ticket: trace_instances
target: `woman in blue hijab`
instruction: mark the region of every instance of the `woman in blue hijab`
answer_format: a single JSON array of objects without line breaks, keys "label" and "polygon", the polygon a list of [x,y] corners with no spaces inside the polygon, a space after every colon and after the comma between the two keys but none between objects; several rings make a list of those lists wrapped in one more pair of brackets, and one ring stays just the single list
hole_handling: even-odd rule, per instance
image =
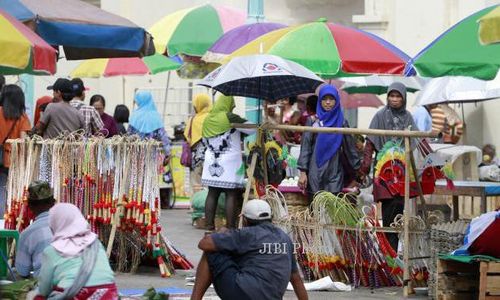
[{"label": "woman in blue hijab", "polygon": [[[307,191],[310,198],[317,192],[322,190],[334,193],[341,192],[343,187],[350,183],[354,178],[355,171],[360,167],[361,161],[359,156],[355,149],[355,141],[350,135],[319,133],[319,134],[307,132],[302,136],[301,146],[301,150],[298,162],[298,167],[300,171],[299,187]],[[322,127],[348,127],[347,121],[344,118],[340,103],[340,97],[337,89],[333,85],[325,84],[320,88],[318,97],[317,110],[317,119],[308,118],[305,126]]]},{"label": "woman in blue hijab", "polygon": [[163,119],[157,110],[151,93],[147,91],[141,91],[136,93],[134,100],[138,107],[138,108],[133,111],[129,121],[128,134],[137,134],[143,139],[152,138],[162,142],[166,157],[170,157],[170,140],[164,128]]}]

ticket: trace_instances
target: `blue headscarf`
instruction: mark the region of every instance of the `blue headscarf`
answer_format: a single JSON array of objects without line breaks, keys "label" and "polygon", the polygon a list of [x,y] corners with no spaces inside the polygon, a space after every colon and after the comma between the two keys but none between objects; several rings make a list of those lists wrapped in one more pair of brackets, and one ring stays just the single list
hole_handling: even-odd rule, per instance
[{"label": "blue headscarf", "polygon": [[132,114],[129,121],[129,125],[138,131],[144,134],[147,134],[164,127],[163,121],[155,106],[151,92],[141,91],[137,92],[134,99],[138,107]]},{"label": "blue headscarf", "polygon": [[[338,91],[334,86],[327,84],[320,88],[316,111],[321,127],[342,127],[344,122],[344,118],[340,103],[340,97]],[[342,144],[343,134],[335,134],[319,133],[317,137],[315,148],[316,158],[316,163],[319,168],[329,161],[336,153]],[[335,99],[335,104],[332,110],[328,111],[324,110],[321,104],[322,100],[327,95],[332,95]]]}]

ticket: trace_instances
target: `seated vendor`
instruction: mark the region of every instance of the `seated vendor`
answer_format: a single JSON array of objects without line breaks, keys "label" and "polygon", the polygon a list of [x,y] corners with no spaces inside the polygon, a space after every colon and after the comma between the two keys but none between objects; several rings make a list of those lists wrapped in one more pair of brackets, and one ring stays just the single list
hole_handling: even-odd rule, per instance
[{"label": "seated vendor", "polygon": [[54,236],[49,246],[43,251],[41,268],[38,280],[38,292],[35,299],[99,299],[103,300],[110,299],[118,299],[118,293],[113,273],[104,249],[96,234],[90,230],[90,226],[81,213],[78,207],[69,203],[58,203],[49,210],[49,224]]},{"label": "seated vendor", "polygon": [[483,158],[482,162],[480,166],[496,165],[499,166],[500,164],[500,160],[497,158],[496,153],[496,149],[494,145],[490,144],[487,144],[483,146],[482,151]]},{"label": "seated vendor", "polygon": [[52,240],[53,235],[49,227],[49,219],[48,212],[55,202],[52,190],[47,182],[41,181],[35,181],[28,187],[28,207],[35,216],[34,222],[23,231],[21,233],[19,238],[15,261],[16,272],[22,277],[29,277],[31,272],[33,272],[33,277],[37,277],[40,270],[42,253]]},{"label": "seated vendor", "polygon": [[197,268],[195,283],[191,298],[193,300],[201,300],[209,287],[213,283],[217,295],[223,300],[228,299],[282,299],[290,281],[299,300],[307,300],[308,296],[297,267],[292,243],[289,236],[279,228],[272,224],[271,220],[272,216],[270,205],[265,201],[257,199],[248,201],[242,208],[243,228],[207,235],[199,242],[198,247],[204,252]]}]

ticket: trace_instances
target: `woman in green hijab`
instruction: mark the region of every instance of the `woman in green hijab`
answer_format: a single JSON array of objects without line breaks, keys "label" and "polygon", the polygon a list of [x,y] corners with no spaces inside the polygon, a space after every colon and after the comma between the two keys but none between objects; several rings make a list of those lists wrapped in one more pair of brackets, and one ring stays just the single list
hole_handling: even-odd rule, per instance
[{"label": "woman in green hijab", "polygon": [[211,111],[206,118],[203,124],[202,134],[204,141],[207,145],[203,167],[202,180],[202,185],[207,186],[209,189],[205,205],[206,230],[211,231],[215,229],[214,221],[217,204],[217,200],[223,191],[226,195],[225,207],[226,221],[226,227],[231,228],[236,228],[236,214],[238,194],[244,186],[244,167],[242,157],[242,150],[241,146],[242,134],[251,134],[256,131],[253,129],[236,129],[231,127],[231,123],[246,123],[247,121],[232,112],[235,107],[234,98],[231,96],[220,96],[215,103]]}]

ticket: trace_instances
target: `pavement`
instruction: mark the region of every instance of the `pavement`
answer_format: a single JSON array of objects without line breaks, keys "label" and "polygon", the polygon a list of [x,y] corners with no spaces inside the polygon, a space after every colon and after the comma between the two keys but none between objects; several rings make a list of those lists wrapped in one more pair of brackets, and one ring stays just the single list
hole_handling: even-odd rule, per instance
[{"label": "pavement", "polygon": [[[186,286],[186,277],[190,276],[194,276],[195,270],[191,270],[187,271],[179,270],[172,276],[168,278],[162,278],[157,267],[140,267],[136,274],[122,273],[117,273],[116,278],[119,290],[128,295],[132,295],[141,294],[143,290],[150,287],[170,293],[171,297],[169,299],[188,299],[193,286]],[[200,258],[202,253],[197,247],[198,242],[202,237],[205,231],[196,229],[191,224],[191,217],[188,210],[163,210],[161,217],[163,232],[176,248],[181,252],[196,266]],[[309,299],[313,300],[328,299],[364,299],[368,300],[385,299],[403,299],[402,288],[382,288],[378,289],[358,288],[350,292],[309,292]],[[210,288],[204,299],[219,299],[216,295],[214,290]],[[296,299],[294,292],[286,292],[284,299]]]}]

